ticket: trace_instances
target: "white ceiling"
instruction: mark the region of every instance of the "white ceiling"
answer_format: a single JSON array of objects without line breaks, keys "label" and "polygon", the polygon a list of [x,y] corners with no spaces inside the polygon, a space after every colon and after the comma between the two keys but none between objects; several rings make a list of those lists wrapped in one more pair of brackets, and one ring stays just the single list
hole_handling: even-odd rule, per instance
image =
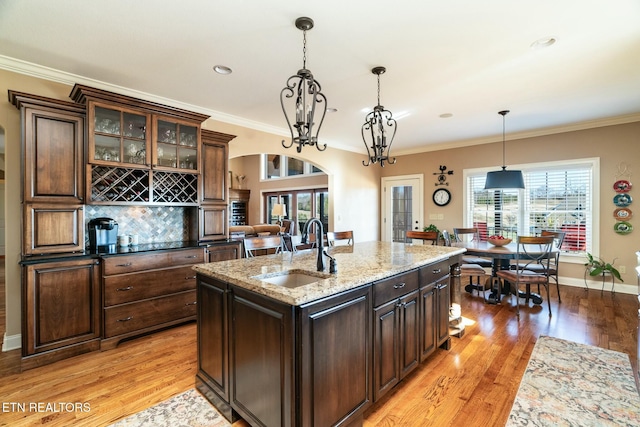
[{"label": "white ceiling", "polygon": [[[319,139],[338,148],[364,152],[360,131],[365,115],[377,102],[377,84],[371,68],[384,65],[388,71],[381,76],[381,103],[396,115],[409,114],[398,121],[398,131],[394,145],[395,154],[422,151],[444,146],[462,145],[501,140],[502,120],[497,111],[511,109],[506,119],[507,138],[622,122],[640,120],[640,0],[451,0],[447,1],[417,0],[333,0],[311,1],[279,0],[112,0],[106,1],[66,0],[0,0],[0,67],[71,83],[79,82],[211,114],[215,119],[287,135],[286,124],[280,105],[279,95],[288,77],[302,67],[302,32],[293,26],[296,17],[311,16],[316,26],[307,33],[307,67],[313,72],[335,113],[327,114]],[[556,44],[546,49],[529,48],[536,39],[556,37]],[[226,77],[211,71],[216,63],[230,67],[234,72]]]}]

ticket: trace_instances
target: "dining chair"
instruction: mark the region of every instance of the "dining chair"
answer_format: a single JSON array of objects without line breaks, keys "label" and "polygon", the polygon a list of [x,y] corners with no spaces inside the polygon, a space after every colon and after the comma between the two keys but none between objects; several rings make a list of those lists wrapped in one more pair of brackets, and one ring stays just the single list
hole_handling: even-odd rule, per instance
[{"label": "dining chair", "polygon": [[418,231],[410,230],[405,232],[405,237],[408,239],[414,239],[426,241],[430,241],[432,245],[438,245],[439,236],[439,232],[435,231]]},{"label": "dining chair", "polygon": [[[486,302],[485,292],[487,288],[486,285],[486,272],[482,265],[465,262],[463,256],[463,262],[459,265],[461,280],[462,282],[462,277],[469,277],[469,284],[465,286],[465,292],[472,293],[474,289],[478,291],[478,295],[482,294],[485,301]],[[451,246],[451,236],[447,230],[443,230],[442,235],[445,246]],[[478,280],[474,283],[474,278]]]},{"label": "dining chair", "polygon": [[[516,296],[516,309],[518,319],[520,315],[519,309],[520,285],[526,285],[525,297],[528,304],[531,293],[531,285],[541,285],[546,288],[549,314],[550,318],[552,314],[551,311],[549,291],[549,269],[550,259],[556,256],[552,253],[555,240],[553,236],[519,236],[516,238],[517,244],[517,248],[515,268],[499,270],[496,275],[510,284],[510,290],[512,294]],[[538,264],[543,267],[542,271],[536,272],[529,270],[528,266]]]},{"label": "dining chair", "polygon": [[352,246],[354,243],[353,230],[347,231],[330,231],[326,233],[327,241],[329,246],[335,246],[337,240],[338,241],[347,240],[347,245]]},{"label": "dining chair", "polygon": [[[562,246],[564,239],[565,233],[556,231],[542,230],[541,232],[541,236],[554,236],[554,245],[558,250],[554,254],[556,255],[550,259],[548,268],[549,276],[554,279],[557,288],[558,302],[561,303],[561,298],[559,286],[559,264],[560,252],[559,250]],[[536,272],[540,272],[544,270],[544,266],[539,264],[532,264],[527,267],[527,269]]]},{"label": "dining chair", "polygon": [[[455,240],[459,242],[470,241],[480,241],[480,236],[479,229],[475,227],[471,228],[453,228],[454,236]],[[470,264],[475,264],[488,268],[492,267],[493,259],[474,256],[463,256],[463,262]]]},{"label": "dining chair", "polygon": [[[267,236],[263,236],[247,238],[243,240],[245,255],[246,259],[258,255],[263,255],[270,254],[270,250],[274,249],[276,254],[277,253],[281,252],[283,248],[282,243],[282,237],[278,235],[271,235]],[[256,252],[260,251],[260,253]]]}]

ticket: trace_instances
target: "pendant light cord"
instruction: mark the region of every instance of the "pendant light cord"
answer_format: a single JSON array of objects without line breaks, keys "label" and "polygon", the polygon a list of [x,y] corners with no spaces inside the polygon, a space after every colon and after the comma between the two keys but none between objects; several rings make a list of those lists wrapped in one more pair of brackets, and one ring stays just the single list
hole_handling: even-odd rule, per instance
[{"label": "pendant light cord", "polygon": [[502,146],[503,156],[503,162],[502,169],[506,171],[506,153],[505,132],[505,116],[511,111],[509,110],[504,110],[499,112],[500,116],[501,114],[503,118],[503,135],[502,142],[503,148]]}]

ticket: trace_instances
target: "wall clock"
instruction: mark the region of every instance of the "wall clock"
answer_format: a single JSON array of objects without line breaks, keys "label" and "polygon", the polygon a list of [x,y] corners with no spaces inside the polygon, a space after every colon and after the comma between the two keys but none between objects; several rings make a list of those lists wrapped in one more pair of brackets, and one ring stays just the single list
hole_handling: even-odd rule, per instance
[{"label": "wall clock", "polygon": [[451,198],[451,194],[448,189],[441,188],[436,190],[435,190],[433,194],[433,199],[434,203],[438,206],[444,206],[448,204],[450,202]]}]

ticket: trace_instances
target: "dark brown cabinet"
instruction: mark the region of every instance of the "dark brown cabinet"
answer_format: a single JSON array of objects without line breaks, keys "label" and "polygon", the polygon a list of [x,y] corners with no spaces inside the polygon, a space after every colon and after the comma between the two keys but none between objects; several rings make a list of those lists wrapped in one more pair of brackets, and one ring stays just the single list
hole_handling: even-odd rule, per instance
[{"label": "dark brown cabinet", "polygon": [[424,360],[435,351],[437,347],[450,349],[449,322],[450,300],[450,260],[444,260],[437,263],[424,266],[419,269],[420,281],[421,330],[420,337],[420,361]]},{"label": "dark brown cabinet", "polygon": [[190,266],[204,262],[204,248],[194,248],[153,253],[145,253],[107,257],[103,263],[103,278],[104,300],[103,305],[104,329],[101,349],[115,347],[123,339],[169,326],[195,319],[196,313],[196,275]]},{"label": "dark brown cabinet", "polygon": [[89,204],[127,205],[154,204],[193,206],[198,205],[200,158],[200,125],[208,116],[77,84],[69,95],[74,101],[85,106],[89,118],[88,135],[88,166],[86,176]]},{"label": "dark brown cabinet", "polygon": [[286,426],[309,425],[338,425],[362,416],[363,411],[372,403],[371,374],[372,359],[371,350],[372,327],[371,322],[372,299],[370,286],[366,286],[307,304],[295,307],[252,292],[200,275],[198,282],[198,364],[197,387],[229,420],[234,421],[240,416],[252,425]]},{"label": "dark brown cabinet", "polygon": [[9,91],[9,99],[21,111],[23,160],[22,165],[23,183],[22,190],[23,214],[22,255],[30,255],[80,251],[84,249],[84,217],[83,213],[84,194],[84,131],[85,113],[82,107],[71,103],[17,92]]},{"label": "dark brown cabinet", "polygon": [[242,258],[242,241],[230,241],[222,244],[215,244],[207,246],[205,258],[206,262],[213,262],[229,260],[234,259],[238,259]]},{"label": "dark brown cabinet", "polygon": [[101,331],[100,300],[100,284],[98,266],[98,261],[93,259],[81,259],[75,260],[53,261],[23,266],[22,366],[24,370],[85,352],[98,349]]},{"label": "dark brown cabinet", "polygon": [[418,287],[419,276],[418,271],[414,271],[389,278],[373,284],[374,301],[376,305],[373,310],[374,316],[374,334],[373,349],[374,367],[373,372],[374,400],[377,400],[393,387],[419,364],[420,310]]}]

